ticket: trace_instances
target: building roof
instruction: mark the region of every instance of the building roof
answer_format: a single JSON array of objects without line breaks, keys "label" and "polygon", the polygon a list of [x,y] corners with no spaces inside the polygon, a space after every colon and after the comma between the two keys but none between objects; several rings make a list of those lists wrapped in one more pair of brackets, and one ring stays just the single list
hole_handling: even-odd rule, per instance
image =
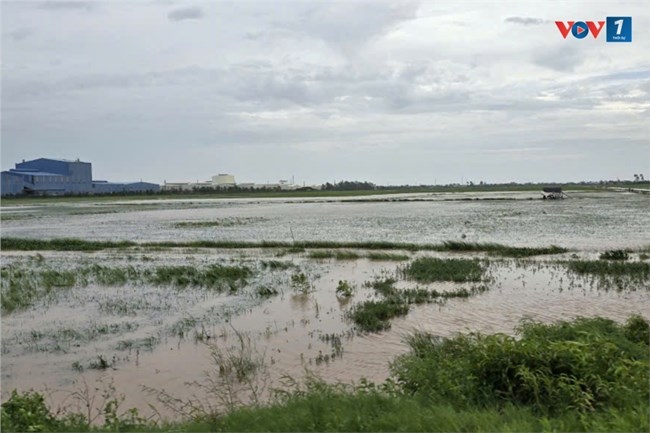
[{"label": "building roof", "polygon": [[64,175],[60,174],[34,170],[26,169],[11,169],[7,172],[18,175],[42,176],[51,176],[64,177]]}]

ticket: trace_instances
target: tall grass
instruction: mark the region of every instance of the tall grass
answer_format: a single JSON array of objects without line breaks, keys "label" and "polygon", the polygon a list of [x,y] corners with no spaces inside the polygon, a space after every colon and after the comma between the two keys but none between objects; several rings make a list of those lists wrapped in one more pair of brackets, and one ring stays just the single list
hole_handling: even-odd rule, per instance
[{"label": "tall grass", "polygon": [[530,408],[537,414],[545,416],[561,414],[568,411],[586,414],[605,409],[626,410],[648,400],[649,361],[648,322],[635,315],[624,326],[603,318],[581,319],[553,324],[523,323],[518,330],[519,338],[500,334],[492,335],[471,334],[445,339],[424,333],[416,333],[408,339],[412,352],[398,358],[392,366],[394,374],[404,391],[410,394],[425,396],[432,401],[451,403],[458,407],[502,407],[513,404]]}]

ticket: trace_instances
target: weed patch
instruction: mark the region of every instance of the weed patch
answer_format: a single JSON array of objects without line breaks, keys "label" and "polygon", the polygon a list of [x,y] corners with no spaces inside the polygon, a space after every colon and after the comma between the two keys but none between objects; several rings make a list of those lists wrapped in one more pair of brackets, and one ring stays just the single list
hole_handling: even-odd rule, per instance
[{"label": "weed patch", "polygon": [[480,281],[485,270],[478,260],[462,259],[442,259],[427,257],[422,257],[414,261],[405,267],[402,271],[404,276],[409,279],[419,282],[426,283],[440,281],[465,282],[475,282]]}]

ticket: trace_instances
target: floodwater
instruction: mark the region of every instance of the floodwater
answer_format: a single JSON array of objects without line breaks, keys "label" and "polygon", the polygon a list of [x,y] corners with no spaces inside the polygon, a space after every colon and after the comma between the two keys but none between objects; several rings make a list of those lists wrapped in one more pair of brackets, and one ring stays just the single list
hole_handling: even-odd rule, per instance
[{"label": "floodwater", "polygon": [[[606,289],[592,280],[571,274],[559,260],[569,260],[572,254],[591,258],[609,248],[636,248],[650,244],[650,201],[647,196],[619,193],[571,194],[571,199],[554,202],[530,200],[527,194],[511,193],[503,200],[476,200],[475,195],[426,196],[427,201],[399,201],[389,202],[252,200],[166,202],[157,209],[135,210],[110,203],[110,213],[92,213],[87,208],[96,204],[73,205],[71,209],[29,209],[29,216],[2,221],[2,237],[77,237],[87,239],[170,240],[291,240],[291,231],[297,240],[432,242],[460,240],[527,246],[557,244],[574,249],[570,254],[521,260],[488,259],[488,290],[472,297],[410,307],[408,315],[391,320],[391,330],[372,334],[357,333],[345,314],[355,305],[376,295],[363,283],[392,275],[407,262],[371,261],[363,257],[355,260],[310,260],[308,252],[289,252],[273,249],[229,250],[176,249],[85,253],[41,252],[2,252],[3,266],[67,269],[95,264],[144,268],[166,265],[204,266],[215,263],[248,266],[255,271],[247,286],[236,294],[220,294],[199,288],[179,289],[132,283],[117,287],[91,285],[61,290],[25,310],[2,315],[2,398],[6,399],[13,388],[46,391],[53,407],[78,406],[83,390],[99,395],[110,383],[126,397],[122,407],[137,407],[146,415],[152,414],[151,404],[165,418],[179,415],[159,402],[155,389],[180,399],[220,404],[213,393],[190,383],[213,383],[224,389],[211,353],[248,353],[263,366],[240,395],[246,401],[252,387],[266,397],[270,388],[280,387],[286,374],[300,380],[308,370],[328,381],[386,380],[391,360],[408,350],[403,338],[417,329],[443,336],[472,331],[513,333],[520,321],[530,319],[549,322],[583,316],[605,316],[621,322],[634,313],[650,319],[650,289],[647,282],[630,283],[625,290]],[[306,294],[292,287],[291,276],[303,272],[312,287]],[[356,288],[350,300],[340,300],[334,291],[342,279]],[[486,258],[483,254],[403,253],[410,256],[469,257]],[[469,288],[469,284],[439,283],[426,286],[438,290]],[[217,226],[177,226],[188,221],[221,221]],[[263,298],[256,293],[260,287],[274,287],[279,294]],[[272,260],[287,264],[286,268],[268,269],[261,264]],[[95,367],[100,356],[112,365],[104,370]],[[399,280],[399,288],[417,287],[412,281]]]},{"label": "floodwater", "polygon": [[[76,237],[95,240],[174,241],[208,240],[257,241],[379,241],[434,243],[450,240],[464,240],[470,242],[494,242],[520,246],[546,246],[552,244],[577,249],[598,251],[603,249],[634,248],[650,244],[650,196],[623,192],[569,192],[570,199],[549,201],[536,199],[537,195],[530,192],[445,194],[428,193],[391,196],[336,199],[210,199],[145,201],[135,202],[79,203],[44,205],[36,210],[30,205],[30,212],[21,212],[20,206],[3,209],[2,237],[49,238]],[[218,221],[224,219],[237,220],[241,223],[218,227],[213,226],[182,228],[176,226],[178,222]]]}]

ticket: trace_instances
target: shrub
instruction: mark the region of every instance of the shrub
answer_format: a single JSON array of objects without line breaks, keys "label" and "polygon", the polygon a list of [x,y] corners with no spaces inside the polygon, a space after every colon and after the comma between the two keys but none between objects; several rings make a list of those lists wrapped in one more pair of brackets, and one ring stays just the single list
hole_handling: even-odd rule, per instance
[{"label": "shrub", "polygon": [[630,319],[626,325],[619,325],[610,320],[599,318],[590,319],[580,318],[572,322],[562,322],[555,324],[523,323],[518,331],[520,338],[499,334],[486,336],[478,334],[461,335],[450,339],[443,339],[429,334],[417,333],[409,338],[411,353],[401,357],[392,365],[393,373],[406,392],[425,395],[431,399],[459,405],[500,406],[511,404],[529,406],[539,414],[555,414],[567,411],[587,412],[605,408],[625,409],[648,399],[649,353],[647,342],[641,343],[648,331],[648,322],[637,316]]}]

